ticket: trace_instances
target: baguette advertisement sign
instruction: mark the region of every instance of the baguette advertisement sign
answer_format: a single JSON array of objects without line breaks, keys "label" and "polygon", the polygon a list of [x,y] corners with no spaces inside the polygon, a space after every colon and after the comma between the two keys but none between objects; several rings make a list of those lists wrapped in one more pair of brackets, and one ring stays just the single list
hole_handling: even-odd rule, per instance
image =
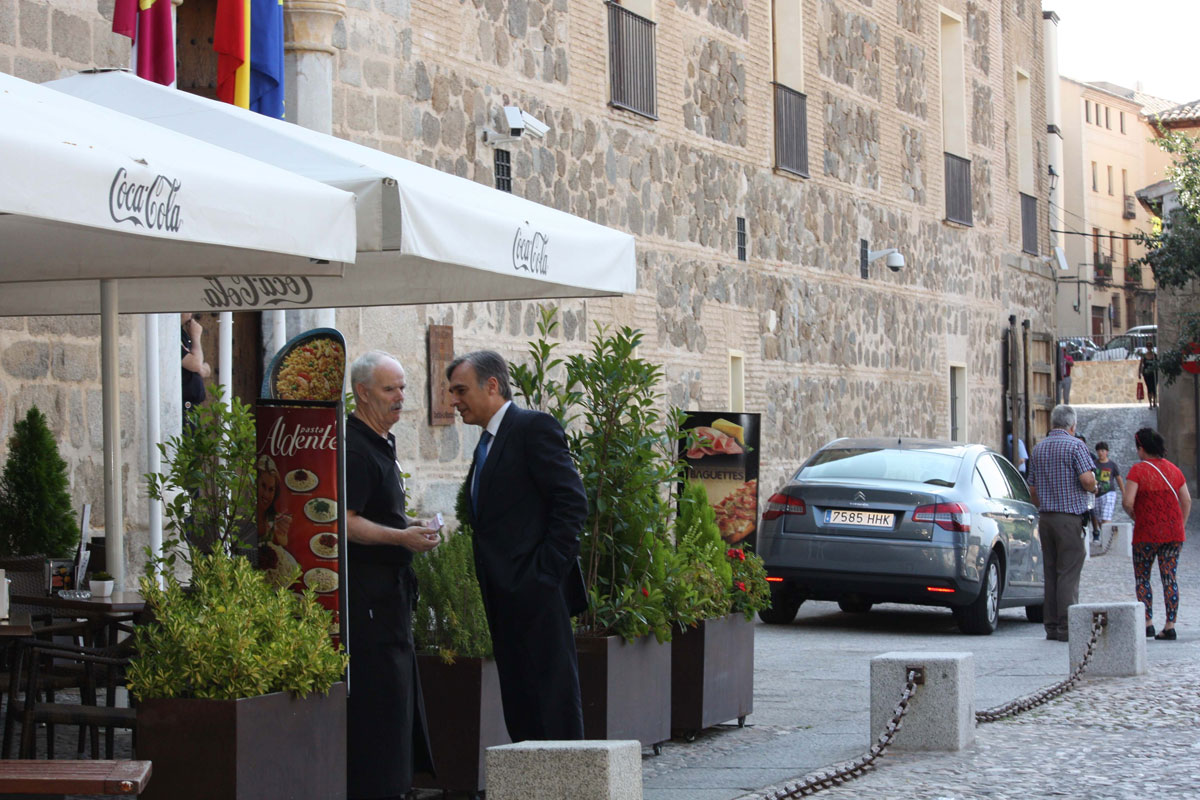
[{"label": "baguette advertisement sign", "polygon": [[724,541],[730,544],[744,545],[754,549],[757,531],[760,415],[755,413],[690,411],[682,427],[693,434],[691,440],[681,444],[681,458],[686,462],[686,479],[704,484]]}]

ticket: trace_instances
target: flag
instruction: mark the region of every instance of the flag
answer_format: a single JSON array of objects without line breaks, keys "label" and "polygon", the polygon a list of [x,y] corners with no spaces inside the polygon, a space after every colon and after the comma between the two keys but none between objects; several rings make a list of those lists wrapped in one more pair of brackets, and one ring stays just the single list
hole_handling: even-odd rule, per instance
[{"label": "flag", "polygon": [[250,72],[249,109],[274,118],[284,118],[284,25],[282,0],[251,0]]},{"label": "flag", "polygon": [[250,30],[250,0],[218,0],[214,30],[213,49],[218,55],[217,96],[219,100],[245,108],[249,108],[249,84],[250,62],[249,44]]},{"label": "flag", "polygon": [[172,18],[171,0],[114,0],[113,32],[132,38],[136,48],[136,73],[142,78],[164,85],[171,85],[175,80],[175,62],[174,29]]}]

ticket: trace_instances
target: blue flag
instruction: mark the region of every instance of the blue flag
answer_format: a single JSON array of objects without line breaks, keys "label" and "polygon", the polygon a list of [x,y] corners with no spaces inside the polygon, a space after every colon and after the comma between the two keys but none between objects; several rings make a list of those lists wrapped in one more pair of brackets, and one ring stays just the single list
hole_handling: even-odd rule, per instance
[{"label": "blue flag", "polygon": [[284,68],[284,33],[282,0],[251,0],[250,51],[251,71],[249,109],[274,118],[283,118],[285,85]]}]

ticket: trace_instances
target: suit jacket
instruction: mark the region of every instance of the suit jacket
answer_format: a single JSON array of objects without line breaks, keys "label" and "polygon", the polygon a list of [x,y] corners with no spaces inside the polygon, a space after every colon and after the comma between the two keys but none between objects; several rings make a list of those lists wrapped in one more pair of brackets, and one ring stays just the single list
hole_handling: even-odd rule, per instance
[{"label": "suit jacket", "polygon": [[[477,570],[486,601],[494,592],[515,593],[530,580],[559,587],[570,614],[581,613],[588,605],[579,564],[579,534],[587,517],[587,502],[581,480],[568,451],[566,437],[560,424],[551,415],[511,405],[505,414],[481,471],[476,508],[467,505],[475,540]],[[476,466],[473,460],[469,480],[473,479]]]}]

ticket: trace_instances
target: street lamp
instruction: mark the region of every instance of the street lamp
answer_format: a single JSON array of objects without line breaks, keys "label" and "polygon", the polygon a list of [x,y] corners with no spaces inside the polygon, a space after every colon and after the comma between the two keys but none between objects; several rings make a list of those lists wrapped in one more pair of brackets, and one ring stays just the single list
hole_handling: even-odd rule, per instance
[{"label": "street lamp", "polygon": [[1048,171],[1050,187],[1050,191],[1054,192],[1058,183],[1059,175],[1051,163],[1048,167]]}]

